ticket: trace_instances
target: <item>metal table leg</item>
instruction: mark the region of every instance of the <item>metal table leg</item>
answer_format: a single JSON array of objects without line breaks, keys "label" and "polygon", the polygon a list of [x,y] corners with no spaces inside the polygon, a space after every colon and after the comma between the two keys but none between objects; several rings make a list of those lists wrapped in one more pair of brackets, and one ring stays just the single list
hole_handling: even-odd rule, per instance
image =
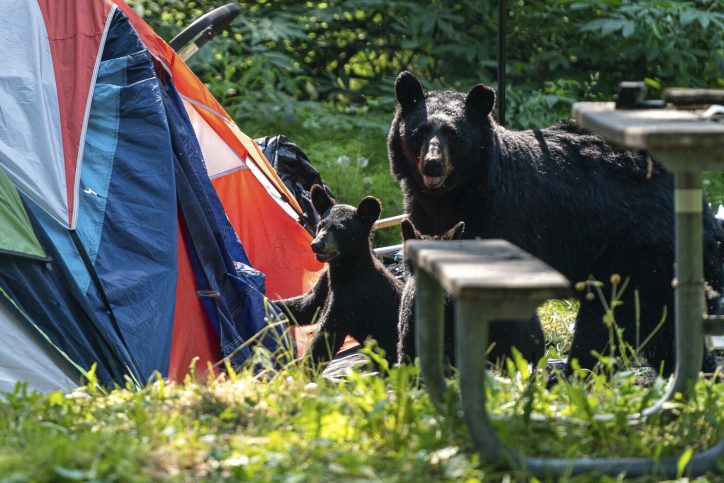
[{"label": "metal table leg", "polygon": [[680,171],[675,173],[675,257],[676,263],[675,274],[675,310],[676,364],[673,378],[668,387],[666,394],[653,405],[642,412],[640,416],[646,418],[661,411],[665,403],[671,400],[678,392],[687,397],[691,395],[703,362],[704,333],[703,320],[705,313],[703,265],[703,225],[702,221],[703,209],[702,176],[700,172]]},{"label": "metal table leg", "polygon": [[698,172],[676,172],[675,177],[676,253],[675,323],[676,337],[676,376],[670,390],[689,396],[700,371],[703,358],[704,335],[702,322],[705,312],[704,293],[702,219],[703,200],[702,189],[702,175]]}]

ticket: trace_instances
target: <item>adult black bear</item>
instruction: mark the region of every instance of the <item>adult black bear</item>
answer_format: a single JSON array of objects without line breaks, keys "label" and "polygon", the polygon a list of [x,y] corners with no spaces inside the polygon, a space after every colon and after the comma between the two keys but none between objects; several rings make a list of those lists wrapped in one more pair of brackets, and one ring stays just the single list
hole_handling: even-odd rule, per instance
[{"label": "adult black bear", "polygon": [[319,330],[310,347],[311,357],[316,364],[331,359],[341,346],[346,336],[350,335],[362,343],[369,337],[375,339],[390,362],[395,362],[398,337],[397,324],[402,286],[384,267],[372,252],[370,237],[373,225],[380,215],[381,209],[379,201],[373,197],[365,197],[357,207],[336,203],[320,186],[314,185],[311,190],[312,203],[322,218],[317,227],[317,235],[311,246],[319,261],[328,263],[328,267],[315,285],[303,295],[278,302],[299,324],[310,323],[318,312]]},{"label": "adult black bear", "polygon": [[[489,338],[491,346],[487,356],[489,360],[499,363],[511,354],[511,348],[515,346],[525,359],[535,364],[545,354],[545,340],[542,327],[536,313],[529,320],[513,322],[509,321],[491,324]],[[399,363],[414,361],[416,355],[415,340],[415,307],[416,287],[414,275],[409,274],[402,293],[398,326],[399,338],[397,353]],[[444,234],[440,236],[422,235],[409,220],[403,220],[401,226],[403,240],[425,239],[436,240],[454,240],[461,237],[465,228],[465,222],[459,222]],[[455,364],[454,335],[454,315],[452,303],[446,299],[445,308],[445,328],[444,353],[451,363]]]},{"label": "adult black bear", "polygon": [[[675,366],[672,292],[674,242],[673,199],[673,177],[663,166],[639,153],[613,150],[601,139],[566,122],[545,129],[517,132],[496,125],[490,114],[495,102],[495,91],[479,83],[466,94],[448,91],[424,92],[419,81],[407,71],[398,76],[395,87],[398,104],[388,137],[388,151],[392,172],[403,188],[406,213],[421,232],[438,236],[460,220],[466,223],[464,238],[505,238],[559,270],[573,283],[593,278],[608,283],[612,273],[631,280],[615,313],[618,325],[624,328],[624,338],[633,348],[653,334],[641,352],[654,367],[669,375]],[[580,303],[569,360],[576,358],[583,368],[592,368],[597,360],[592,351],[606,353],[610,333],[602,321],[605,312],[600,300],[588,300],[579,292]],[[705,202],[704,213],[705,277],[708,285],[721,292],[722,272],[720,250],[722,234]],[[711,369],[714,359],[707,353],[704,368]],[[657,329],[663,317],[667,320]]]}]

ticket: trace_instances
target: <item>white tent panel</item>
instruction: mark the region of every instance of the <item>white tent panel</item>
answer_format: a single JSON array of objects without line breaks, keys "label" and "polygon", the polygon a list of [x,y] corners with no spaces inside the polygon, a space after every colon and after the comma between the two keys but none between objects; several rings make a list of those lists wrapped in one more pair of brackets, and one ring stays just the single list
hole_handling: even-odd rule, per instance
[{"label": "white tent panel", "polygon": [[218,176],[222,176],[236,170],[247,168],[247,164],[238,157],[235,153],[217,133],[211,127],[197,111],[195,107],[188,100],[183,99],[184,106],[188,115],[200,146],[204,159],[209,177],[213,179]]},{"label": "white tent panel", "polygon": [[58,389],[65,391],[69,391],[77,387],[80,376],[47,342],[43,340],[34,327],[19,318],[4,305],[0,302],[0,391],[11,392],[17,381],[24,381],[28,383],[29,389],[44,392],[48,392]]},{"label": "white tent panel", "polygon": [[[242,160],[214,130],[197,111],[196,106],[184,97],[183,102],[195,133],[205,162],[208,175],[213,180],[220,177],[225,176],[242,169],[249,169],[254,176],[264,187],[270,195],[294,220],[298,220],[298,216],[289,203],[284,200],[278,191],[257,166],[254,160],[248,155]],[[198,109],[204,109],[200,105]]]},{"label": "white tent panel", "polygon": [[36,1],[0,0],[0,49],[2,61],[0,72],[0,164],[18,189],[30,197],[60,223],[68,226],[68,202],[59,105],[56,81],[48,37],[42,13]]}]

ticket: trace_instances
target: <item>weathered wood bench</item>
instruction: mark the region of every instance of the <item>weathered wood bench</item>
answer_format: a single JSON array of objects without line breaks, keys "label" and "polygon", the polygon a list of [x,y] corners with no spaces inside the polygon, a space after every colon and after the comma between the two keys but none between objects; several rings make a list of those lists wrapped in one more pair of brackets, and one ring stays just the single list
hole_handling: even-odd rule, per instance
[{"label": "weathered wood bench", "polygon": [[[485,352],[488,345],[488,330],[491,322],[527,319],[543,301],[552,298],[563,298],[571,296],[569,284],[565,277],[525,251],[504,240],[424,241],[416,240],[405,243],[405,259],[413,266],[417,285],[416,310],[416,343],[423,377],[432,401],[436,406],[441,407],[446,389],[443,361],[445,291],[453,298],[455,310],[455,345],[463,411],[472,438],[481,455],[481,460],[496,463],[510,463],[542,476],[576,474],[592,471],[614,475],[625,472],[630,476],[657,473],[676,475],[678,458],[663,458],[657,461],[650,458],[558,459],[531,458],[503,444],[498,438],[494,427],[490,422],[485,405]],[[716,460],[724,451],[724,443],[720,442],[711,449],[697,455],[690,462],[692,472],[702,473],[715,466]]]},{"label": "weathered wood bench", "polygon": [[[564,289],[559,275],[514,247],[499,241],[461,242],[417,242],[406,244],[406,257],[417,269],[417,336],[422,371],[433,402],[440,404],[445,390],[442,363],[443,288],[451,293],[456,303],[457,346],[464,411],[473,439],[485,460],[497,460],[504,456],[533,473],[544,474],[573,474],[590,471],[612,474],[625,472],[630,476],[656,473],[676,477],[677,458],[664,458],[656,462],[649,458],[563,459],[547,459],[527,458],[501,444],[489,422],[484,406],[483,375],[485,368],[483,350],[490,320],[527,317],[539,301]],[[702,170],[724,171],[724,124],[703,119],[696,112],[668,109],[615,111],[613,103],[578,103],[573,105],[573,115],[580,126],[602,136],[616,146],[647,151],[675,174],[674,201],[676,248],[675,300],[676,368],[665,396],[650,408],[631,417],[642,420],[662,410],[667,402],[678,394],[690,398],[701,367],[705,337],[719,346],[724,332],[724,317],[705,315],[702,240]],[[716,468],[717,460],[724,456],[724,439],[710,448],[693,456],[688,464],[688,472],[696,476]]]},{"label": "weathered wood bench", "polygon": [[[484,353],[487,347],[489,322],[493,320],[520,320],[529,318],[544,300],[570,296],[569,283],[563,276],[526,252],[504,240],[423,241],[412,240],[405,243],[405,258],[414,268],[416,280],[416,335],[417,353],[425,355],[421,359],[423,373],[428,390],[434,403],[440,403],[445,390],[443,364],[443,342],[444,292],[448,292],[454,300],[456,319],[456,333],[466,335],[456,340],[456,355],[461,374],[461,381],[470,377],[479,383],[485,366]],[[476,406],[479,401],[470,402]]]}]

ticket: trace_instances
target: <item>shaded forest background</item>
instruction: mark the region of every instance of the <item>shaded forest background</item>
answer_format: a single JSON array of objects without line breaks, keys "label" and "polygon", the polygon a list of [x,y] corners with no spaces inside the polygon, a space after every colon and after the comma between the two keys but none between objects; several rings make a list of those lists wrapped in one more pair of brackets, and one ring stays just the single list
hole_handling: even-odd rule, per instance
[{"label": "shaded forest background", "polygon": [[[386,215],[401,211],[399,192],[388,173],[384,140],[394,108],[393,84],[396,76],[403,68],[417,74],[426,89],[467,90],[478,81],[496,87],[498,6],[496,1],[332,0],[327,1],[261,0],[238,3],[242,11],[229,30],[199,51],[188,63],[245,132],[253,137],[283,133],[299,144],[307,153],[341,200],[356,204],[364,194],[374,193],[382,199]],[[663,0],[555,0],[507,1],[507,53],[506,118],[509,128],[537,128],[570,116],[571,103],[583,100],[610,100],[621,80],[644,80],[651,97],[658,97],[661,88],[672,86],[724,88],[724,0],[667,1]],[[229,0],[133,0],[129,1],[166,41],[201,15]],[[724,201],[724,183],[720,175],[706,177],[708,199],[716,204]]]},{"label": "shaded forest background", "polygon": [[[256,129],[305,122],[307,103],[323,103],[348,112],[380,109],[389,113],[394,105],[391,86],[399,70],[409,69],[424,80],[426,87],[465,90],[478,81],[495,87],[496,67],[497,1],[418,1],[354,0],[315,2],[292,0],[261,1],[239,2],[242,12],[226,35],[218,38],[192,58],[190,64],[235,119]],[[507,1],[508,87],[507,116],[515,127],[538,127],[568,115],[570,104],[576,100],[610,98],[620,80],[646,80],[653,95],[663,86],[724,87],[724,2],[718,0],[678,1],[652,1],[598,0],[590,1]],[[196,17],[229,1],[136,0],[131,2],[164,39],[170,39]]]}]

